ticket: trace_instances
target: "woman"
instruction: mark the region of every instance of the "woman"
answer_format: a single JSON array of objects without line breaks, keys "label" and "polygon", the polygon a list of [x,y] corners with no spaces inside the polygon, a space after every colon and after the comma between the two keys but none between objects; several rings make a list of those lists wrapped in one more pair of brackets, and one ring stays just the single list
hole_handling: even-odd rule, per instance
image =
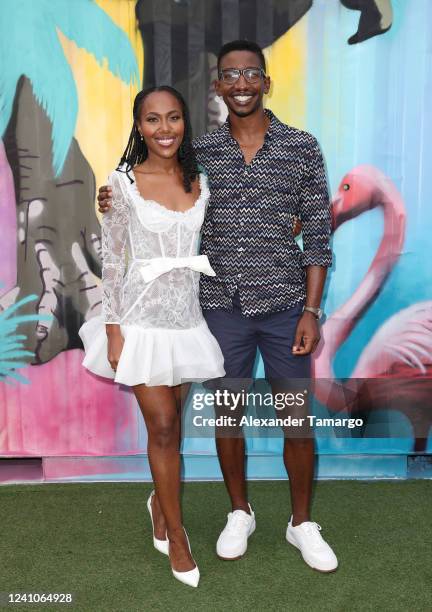
[{"label": "woman", "polygon": [[184,380],[202,381],[224,375],[223,357],[218,344],[206,325],[199,304],[199,273],[215,275],[206,256],[197,255],[199,234],[209,196],[206,177],[198,169],[192,146],[189,116],[182,96],[171,87],[163,86],[140,92],[136,97],[133,110],[134,123],[127,147],[116,170],[109,177],[112,193],[112,207],[102,220],[103,272],[103,315],[89,320],[80,330],[86,353],[83,365],[93,372],[132,387],[143,415],[148,433],[148,455],[155,487],[147,503],[153,527],[154,545],[159,551],[169,555],[174,576],[188,585],[198,586],[199,571],[192,557],[187,536],[182,524],[180,502],[180,412],[181,398],[187,390]]}]

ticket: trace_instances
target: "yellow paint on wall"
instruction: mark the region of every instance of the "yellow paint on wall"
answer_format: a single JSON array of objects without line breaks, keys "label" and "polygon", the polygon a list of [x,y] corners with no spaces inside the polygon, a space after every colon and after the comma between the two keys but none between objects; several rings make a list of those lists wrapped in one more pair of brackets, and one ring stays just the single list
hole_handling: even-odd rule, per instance
[{"label": "yellow paint on wall", "polygon": [[268,71],[273,83],[269,95],[266,100],[266,105],[284,122],[301,129],[305,129],[306,123],[306,72],[307,50],[306,36],[307,32],[307,19],[303,18],[283,36],[270,47],[265,50],[265,54],[268,67]]},{"label": "yellow paint on wall", "polygon": [[[93,169],[97,187],[105,183],[108,173],[115,168],[126,145],[132,124],[132,108],[133,100],[139,88],[127,85],[110,73],[106,67],[101,67],[89,52],[78,47],[59,32],[65,54],[73,72],[78,91],[79,109],[75,134],[83,153]],[[266,106],[272,109],[281,120],[295,127],[304,128],[306,123],[306,36],[307,20],[303,19],[269,48],[265,50],[269,73],[273,82],[271,91],[266,101]],[[134,50],[138,62],[140,79],[143,71],[144,52],[140,33],[138,29],[135,14],[135,0],[96,0],[96,2],[128,36]]]},{"label": "yellow paint on wall", "polygon": [[[78,142],[95,175],[97,187],[106,182],[107,175],[116,167],[127,142],[132,125],[132,109],[133,101],[139,87],[125,84],[105,67],[101,67],[90,53],[80,48],[59,33],[62,45],[75,79],[78,91],[79,109],[75,133]],[[97,3],[128,36],[137,58],[140,82],[142,77],[143,67],[143,47],[135,16],[135,0],[97,0]]]}]

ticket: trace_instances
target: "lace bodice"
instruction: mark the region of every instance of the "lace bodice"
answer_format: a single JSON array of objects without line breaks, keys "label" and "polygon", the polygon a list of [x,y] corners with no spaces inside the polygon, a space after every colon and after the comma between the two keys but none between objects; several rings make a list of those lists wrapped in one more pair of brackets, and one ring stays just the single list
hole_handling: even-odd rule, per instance
[{"label": "lace bodice", "polygon": [[103,266],[102,273],[103,295],[102,305],[104,322],[158,328],[183,329],[199,325],[203,320],[199,302],[199,272],[188,267],[175,267],[147,282],[143,277],[144,266],[156,258],[164,258],[163,263],[168,262],[167,258],[189,258],[197,254],[200,231],[209,197],[207,180],[204,174],[200,174],[200,194],[193,207],[184,212],[172,211],[154,201],[144,199],[139,193],[135,179],[132,184],[125,172],[114,171],[107,180],[112,189],[112,206],[102,219],[102,244]]}]

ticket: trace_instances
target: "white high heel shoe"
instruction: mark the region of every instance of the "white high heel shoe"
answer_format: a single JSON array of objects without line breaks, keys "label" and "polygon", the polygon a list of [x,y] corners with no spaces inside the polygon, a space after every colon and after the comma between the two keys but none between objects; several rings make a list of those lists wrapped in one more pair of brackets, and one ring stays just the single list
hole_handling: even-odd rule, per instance
[{"label": "white high heel shoe", "polygon": [[147,506],[150,516],[152,525],[153,543],[155,548],[160,552],[165,555],[169,555],[169,543],[168,539],[162,540],[156,538],[154,534],[154,528],[152,512],[152,499],[155,495],[155,491],[153,490],[150,495],[147,501]]},{"label": "white high heel shoe", "polygon": [[[173,575],[175,578],[186,585],[193,587],[197,587],[200,579],[200,573],[197,565],[194,559],[195,566],[192,570],[181,572],[175,570],[171,567]],[[191,550],[189,539],[185,529],[184,529],[189,549],[189,553]]]}]

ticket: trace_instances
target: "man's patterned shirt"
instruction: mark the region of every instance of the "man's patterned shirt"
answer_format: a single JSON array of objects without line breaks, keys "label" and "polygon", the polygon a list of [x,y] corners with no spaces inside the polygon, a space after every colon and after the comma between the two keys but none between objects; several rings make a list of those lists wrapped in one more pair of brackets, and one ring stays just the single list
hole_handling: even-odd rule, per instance
[{"label": "man's patterned shirt", "polygon": [[[203,309],[232,309],[232,297],[238,289],[243,315],[252,316],[285,310],[306,299],[306,266],[315,265],[330,267],[332,260],[330,245],[331,219],[330,205],[323,159],[317,141],[311,134],[283,124],[270,111],[265,110],[271,121],[262,146],[250,164],[246,166],[240,146],[231,135],[227,121],[220,128],[195,140],[194,146],[199,164],[203,166],[208,176],[211,196],[202,230],[200,253],[206,254],[216,274],[215,278],[201,274],[200,287],[200,302]],[[293,226],[296,215],[301,218],[303,250],[298,246],[293,234]]]}]

